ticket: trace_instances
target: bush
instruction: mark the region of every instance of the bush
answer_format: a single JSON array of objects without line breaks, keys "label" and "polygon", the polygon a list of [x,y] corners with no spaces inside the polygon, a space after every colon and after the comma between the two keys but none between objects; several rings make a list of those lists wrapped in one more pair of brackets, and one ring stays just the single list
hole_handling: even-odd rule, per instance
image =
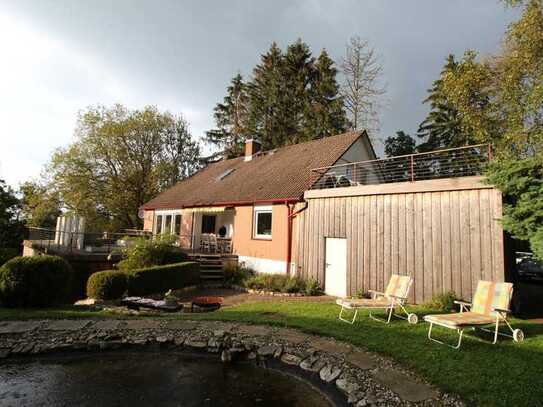
[{"label": "bush", "polygon": [[71,295],[72,268],[62,257],[45,255],[44,256],[22,257],[16,257],[10,260],[0,268],[0,302],[4,305],[10,307],[44,307],[68,302]]},{"label": "bush", "polygon": [[150,267],[126,272],[128,279],[127,289],[129,295],[144,295],[163,292],[168,290],[181,288],[199,283],[200,276],[199,269],[199,264],[194,262],[184,262],[175,264]]},{"label": "bush", "polygon": [[455,307],[454,301],[457,300],[456,294],[451,291],[440,294],[434,295],[431,300],[427,301],[424,305],[428,308],[434,310],[442,312],[448,312],[452,311]]},{"label": "bush", "polygon": [[319,283],[316,279],[310,278],[305,283],[305,288],[304,290],[306,295],[311,296],[315,296],[320,295],[324,292],[323,291]]},{"label": "bush", "polygon": [[123,258],[117,265],[118,269],[127,271],[145,268],[154,266],[179,263],[187,261],[188,257],[179,247],[173,245],[175,238],[170,236],[158,237],[152,240],[141,238],[134,239],[130,238],[124,239],[132,243],[130,246],[122,250]]},{"label": "bush", "polygon": [[12,248],[0,248],[0,266],[1,266],[9,260],[13,258],[18,256],[20,251],[18,249]]},{"label": "bush", "polygon": [[127,273],[120,271],[101,271],[92,274],[88,279],[86,291],[88,296],[86,297],[98,299],[109,300],[121,298],[127,290]]},{"label": "bush", "polygon": [[255,271],[249,268],[240,266],[239,264],[227,264],[224,269],[224,279],[226,284],[239,285],[244,285],[246,280],[256,275]]},{"label": "bush", "polygon": [[270,274],[260,273],[248,278],[245,282],[246,287],[257,290],[261,290],[288,293],[297,293],[303,291],[305,287],[303,281],[297,278],[281,274]]}]

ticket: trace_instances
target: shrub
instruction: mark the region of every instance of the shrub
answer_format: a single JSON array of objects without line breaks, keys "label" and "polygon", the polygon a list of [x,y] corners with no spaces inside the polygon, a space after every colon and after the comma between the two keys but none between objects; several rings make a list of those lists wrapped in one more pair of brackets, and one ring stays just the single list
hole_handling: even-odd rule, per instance
[{"label": "shrub", "polygon": [[1,266],[9,260],[19,255],[19,250],[14,248],[0,248],[0,266]]},{"label": "shrub", "polygon": [[72,268],[62,257],[45,255],[44,256],[22,257],[16,257],[10,260],[0,268],[0,302],[9,307],[44,307],[64,303],[70,300],[71,292]]},{"label": "shrub", "polygon": [[187,260],[188,256],[178,247],[174,245],[175,237],[169,236],[157,237],[152,240],[143,238],[134,239],[128,238],[124,239],[133,243],[121,251],[124,258],[116,265],[119,270],[134,270],[154,266],[179,263]]},{"label": "shrub", "polygon": [[323,291],[319,283],[316,279],[310,278],[305,283],[305,288],[304,290],[306,295],[311,296],[322,295]]},{"label": "shrub", "polygon": [[260,273],[248,278],[245,282],[246,287],[253,289],[277,292],[290,293],[295,293],[303,291],[304,287],[304,283],[300,279],[281,274],[270,274]]},{"label": "shrub", "polygon": [[199,264],[194,262],[185,262],[168,265],[150,267],[126,272],[128,279],[127,289],[129,295],[144,295],[162,292],[172,289],[176,289],[199,283]]},{"label": "shrub", "polygon": [[227,264],[224,269],[224,275],[225,283],[229,284],[238,285],[243,285],[247,279],[251,278],[256,274],[255,271],[250,268],[244,267],[237,264]]},{"label": "shrub", "polygon": [[88,279],[86,291],[89,298],[108,300],[121,298],[127,290],[127,273],[120,271],[101,271],[92,274]]},{"label": "shrub", "polygon": [[448,312],[452,311],[455,307],[454,302],[457,298],[455,293],[451,291],[439,294],[433,296],[431,300],[427,301],[424,305],[428,308],[438,311],[443,312]]}]

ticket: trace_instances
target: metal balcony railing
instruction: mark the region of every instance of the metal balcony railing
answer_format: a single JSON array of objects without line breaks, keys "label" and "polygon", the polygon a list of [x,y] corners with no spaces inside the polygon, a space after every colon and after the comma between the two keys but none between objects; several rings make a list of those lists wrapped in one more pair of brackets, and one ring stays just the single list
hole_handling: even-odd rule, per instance
[{"label": "metal balcony railing", "polygon": [[400,182],[413,182],[423,180],[481,175],[485,166],[492,158],[492,150],[490,144],[481,144],[471,146],[439,150],[430,152],[391,157],[382,159],[348,163],[311,169],[311,189],[319,189],[345,187]]}]

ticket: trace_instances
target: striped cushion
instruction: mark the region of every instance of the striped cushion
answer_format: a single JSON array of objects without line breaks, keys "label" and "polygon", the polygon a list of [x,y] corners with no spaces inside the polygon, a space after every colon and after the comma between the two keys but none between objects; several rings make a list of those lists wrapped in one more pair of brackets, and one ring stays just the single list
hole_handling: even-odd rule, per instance
[{"label": "striped cushion", "polygon": [[497,283],[486,281],[479,281],[473,300],[473,305],[470,311],[489,316],[496,315],[492,310],[493,308],[508,309],[509,307],[513,289],[513,285],[510,283]]},{"label": "striped cushion", "polygon": [[402,276],[394,274],[391,277],[387,287],[385,291],[385,295],[388,296],[392,295],[398,297],[402,298],[406,298],[408,294],[408,291],[411,285],[412,279],[410,276]]},{"label": "striped cushion", "polygon": [[456,328],[464,326],[483,325],[491,324],[495,323],[495,318],[489,315],[484,315],[479,313],[473,312],[465,312],[461,313],[448,314],[432,315],[428,315],[424,317],[425,321],[442,325],[452,328]]},{"label": "striped cushion", "polygon": [[392,301],[384,298],[379,299],[340,299],[336,300],[336,304],[344,307],[352,309],[357,308],[387,308],[391,305]]}]

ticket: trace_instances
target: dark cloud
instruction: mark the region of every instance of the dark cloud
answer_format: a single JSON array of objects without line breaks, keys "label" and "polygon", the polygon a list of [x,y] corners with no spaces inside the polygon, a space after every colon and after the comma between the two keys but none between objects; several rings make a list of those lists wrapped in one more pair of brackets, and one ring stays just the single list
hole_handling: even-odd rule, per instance
[{"label": "dark cloud", "polygon": [[[148,103],[172,110],[183,110],[192,123],[193,132],[198,136],[212,125],[212,111],[214,104],[222,98],[228,81],[237,71],[247,76],[273,40],[283,47],[301,37],[316,52],[325,47],[336,60],[341,56],[348,38],[353,35],[369,39],[383,60],[390,104],[382,114],[381,136],[385,137],[400,129],[413,133],[426,113],[426,107],[421,104],[427,89],[438,74],[448,53],[460,55],[469,47],[489,54],[497,50],[508,24],[518,12],[504,7],[498,0],[448,0],[268,1],[102,1],[44,0],[31,1],[19,0],[0,3],[0,17],[4,13],[12,20],[62,43],[68,51],[62,55],[64,59],[44,67],[43,72],[37,64],[30,73],[54,88],[59,95],[65,94],[71,105],[63,119],[73,127],[74,112],[88,104],[120,102],[133,106]],[[82,71],[81,61],[74,67],[70,52],[89,58],[104,71],[97,77]],[[113,84],[103,88],[94,84],[104,76]],[[65,134],[60,140],[68,142],[71,134]],[[36,139],[36,149],[41,147]],[[2,172],[7,172],[4,162]]]}]

